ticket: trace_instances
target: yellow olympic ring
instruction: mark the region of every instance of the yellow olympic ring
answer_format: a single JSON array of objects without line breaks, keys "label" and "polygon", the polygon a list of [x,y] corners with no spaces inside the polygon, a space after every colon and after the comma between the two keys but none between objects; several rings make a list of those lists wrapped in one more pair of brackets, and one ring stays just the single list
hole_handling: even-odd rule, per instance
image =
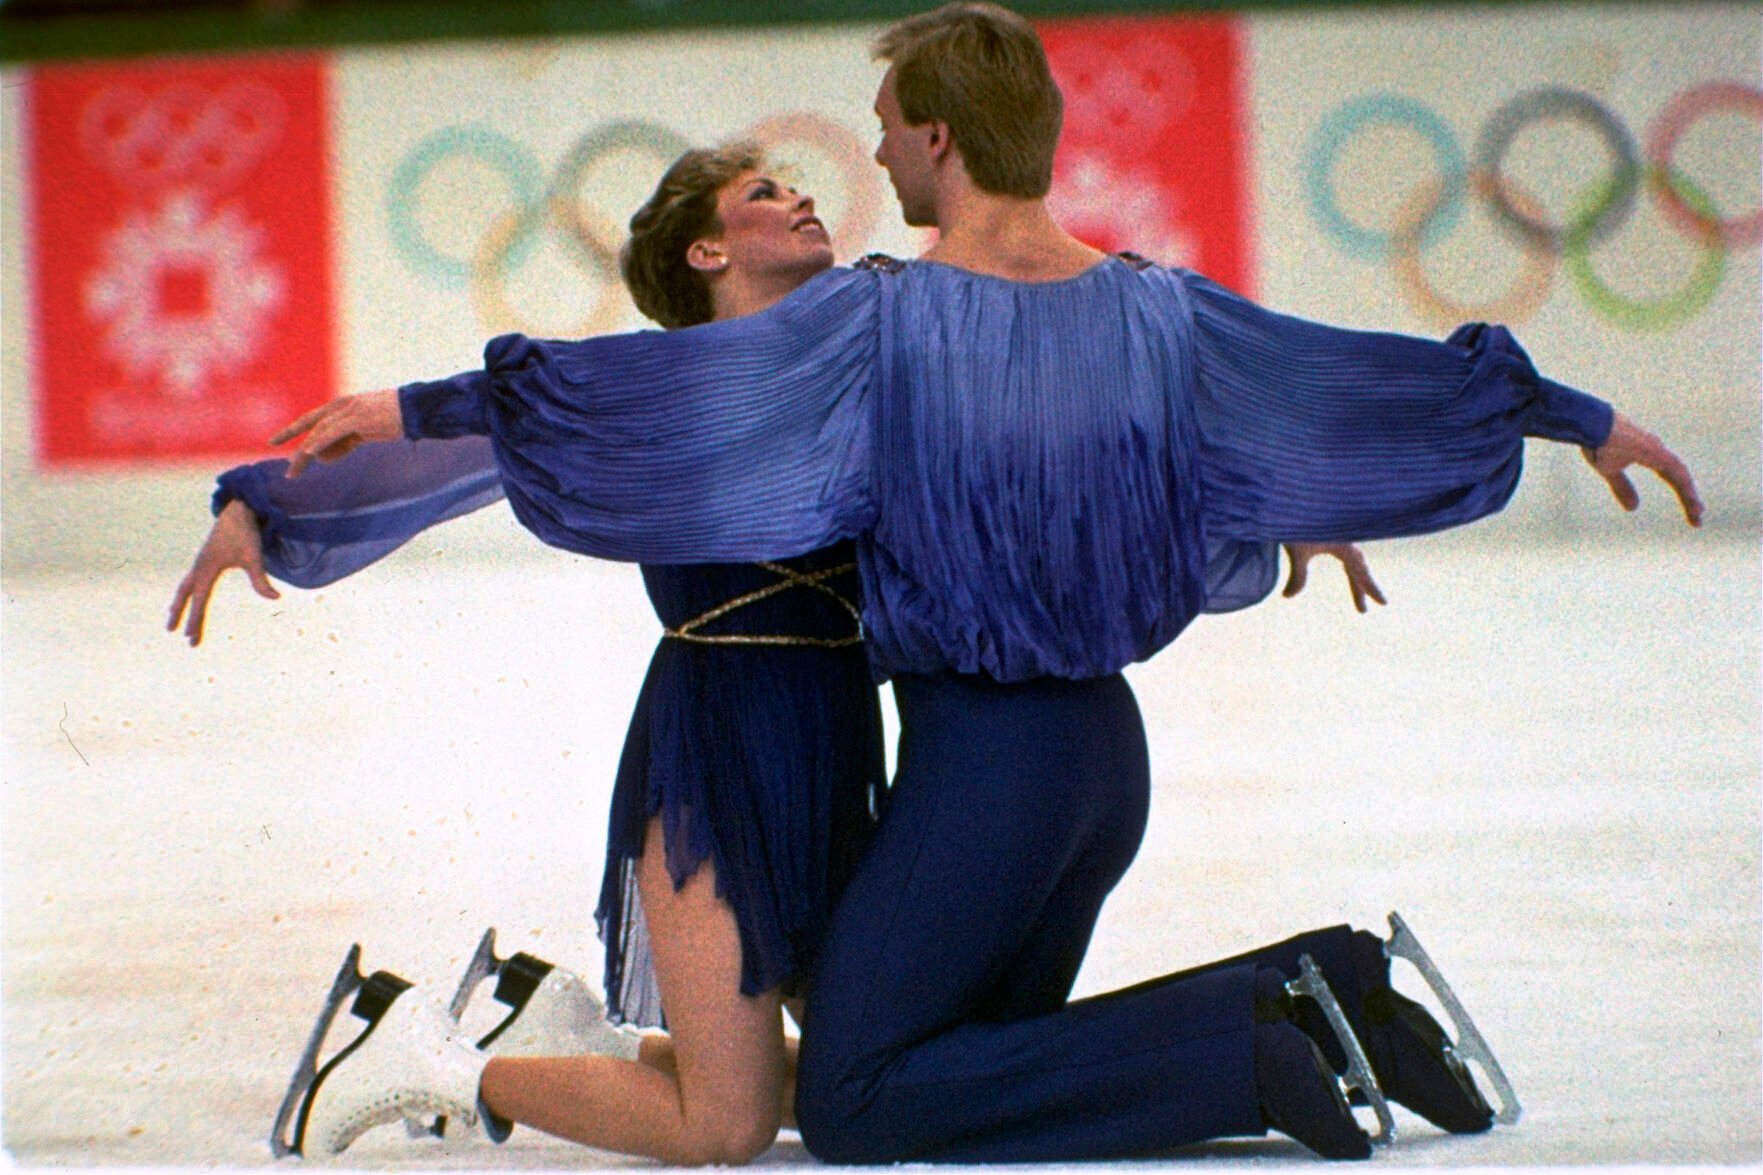
[{"label": "yellow olympic ring", "polygon": [[[514,308],[507,295],[506,276],[510,269],[510,258],[547,210],[543,204],[507,211],[493,223],[472,261],[470,291],[472,305],[480,321],[490,333],[531,333],[530,326]],[[571,259],[582,269],[594,294],[592,310],[573,333],[576,338],[610,331],[619,325],[628,304],[615,267],[609,272],[594,254],[570,250]],[[569,331],[549,331],[567,337]]]},{"label": "yellow olympic ring", "polygon": [[[1519,325],[1532,317],[1549,298],[1559,259],[1546,240],[1529,237],[1523,249],[1524,263],[1508,291],[1484,303],[1461,303],[1448,300],[1433,287],[1425,271],[1421,254],[1427,231],[1454,189],[1442,178],[1417,192],[1397,213],[1397,227],[1391,234],[1392,264],[1396,277],[1411,296],[1415,309],[1442,330],[1466,321],[1488,321]],[[1468,171],[1468,189],[1484,199],[1497,182],[1505,197],[1521,215],[1534,218],[1542,215],[1542,204],[1508,177],[1499,178],[1479,168]]]}]

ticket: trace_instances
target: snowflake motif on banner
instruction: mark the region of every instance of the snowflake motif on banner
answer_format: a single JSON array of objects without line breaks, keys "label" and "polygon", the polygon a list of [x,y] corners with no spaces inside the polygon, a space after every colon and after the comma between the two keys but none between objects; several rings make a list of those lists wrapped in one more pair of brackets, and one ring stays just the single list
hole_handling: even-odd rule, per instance
[{"label": "snowflake motif on banner", "polygon": [[1047,202],[1053,217],[1068,231],[1096,247],[1111,251],[1129,250],[1165,266],[1192,266],[1199,251],[1193,236],[1180,224],[1179,197],[1153,181],[1121,173],[1097,156],[1085,155],[1071,159],[1060,168]]},{"label": "snowflake motif on banner", "polygon": [[264,233],[235,206],[208,211],[197,194],[185,191],[170,194],[157,211],[135,210],[104,238],[100,268],[86,281],[86,312],[103,327],[105,350],[135,378],[156,378],[175,396],[188,400],[202,396],[213,375],[242,368],[257,357],[273,312],[282,303],[286,282],[280,265],[263,259]]}]

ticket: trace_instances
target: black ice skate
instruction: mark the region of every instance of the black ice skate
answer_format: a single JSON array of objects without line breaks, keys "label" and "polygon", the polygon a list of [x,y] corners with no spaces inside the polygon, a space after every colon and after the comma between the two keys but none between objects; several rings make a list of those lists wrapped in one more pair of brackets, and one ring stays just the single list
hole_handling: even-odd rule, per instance
[{"label": "black ice skate", "polygon": [[[486,1055],[457,1037],[456,1028],[437,1007],[413,996],[400,999],[413,985],[384,970],[364,978],[359,969],[360,946],[353,945],[338,972],[276,1116],[270,1144],[275,1156],[339,1153],[370,1127],[403,1119],[408,1125],[428,1115],[451,1115],[472,1123],[479,1119],[477,1088]],[[349,997],[354,996],[351,1014],[368,1026],[319,1068],[317,1056]]]},{"label": "black ice skate", "polygon": [[1337,1076],[1343,1097],[1371,1106],[1379,1128],[1370,1137],[1371,1146],[1383,1146],[1392,1143],[1396,1136],[1394,1119],[1387,1100],[1376,1079],[1366,1053],[1333,992],[1310,955],[1306,954],[1299,958],[1300,976],[1286,983],[1285,989],[1292,997],[1308,997],[1320,1007],[1347,1059],[1346,1072]]},{"label": "black ice skate", "polygon": [[1493,1120],[1505,1125],[1516,1123],[1522,1114],[1522,1108],[1511,1084],[1491,1049],[1451,987],[1401,916],[1393,911],[1388,915],[1392,934],[1382,947],[1388,959],[1405,959],[1415,966],[1446,1012],[1456,1029],[1456,1039],[1439,1042],[1447,1061],[1461,1070],[1461,1079],[1478,1101],[1479,1096],[1462,1062],[1475,1061],[1484,1070],[1501,1106]]}]

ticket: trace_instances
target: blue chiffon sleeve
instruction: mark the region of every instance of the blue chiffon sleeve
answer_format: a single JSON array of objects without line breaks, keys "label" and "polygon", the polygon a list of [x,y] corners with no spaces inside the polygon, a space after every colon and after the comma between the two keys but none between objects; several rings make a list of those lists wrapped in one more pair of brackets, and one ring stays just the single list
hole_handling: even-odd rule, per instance
[{"label": "blue chiffon sleeve", "polygon": [[768,311],[670,332],[650,331],[572,341],[545,341],[512,334],[489,342],[483,370],[399,389],[407,436],[421,437],[489,434],[511,506],[522,523],[548,544],[598,557],[649,563],[735,562],[795,555],[859,533],[875,515],[868,403],[877,370],[879,300],[874,273],[840,269],[816,277]]},{"label": "blue chiffon sleeve", "polygon": [[373,563],[429,527],[487,506],[504,496],[491,445],[481,437],[449,441],[394,441],[362,446],[338,461],[315,465],[297,479],[286,478],[287,460],[275,459],[237,467],[222,474],[212,503],[216,514],[230,501],[243,500],[259,518],[266,570],[277,579],[304,588],[322,587]]},{"label": "blue chiffon sleeve", "polygon": [[[1475,324],[1461,328],[1443,342],[1330,327],[1266,310],[1195,274],[1175,274],[1191,300],[1197,379],[1195,394],[1207,531],[1212,542],[1360,541],[1421,534],[1468,523],[1502,509],[1518,484],[1525,437],[1540,437],[1595,448],[1608,437],[1614,413],[1607,403],[1540,376],[1517,341],[1502,327]],[[1264,567],[1254,573],[1272,583]]]}]

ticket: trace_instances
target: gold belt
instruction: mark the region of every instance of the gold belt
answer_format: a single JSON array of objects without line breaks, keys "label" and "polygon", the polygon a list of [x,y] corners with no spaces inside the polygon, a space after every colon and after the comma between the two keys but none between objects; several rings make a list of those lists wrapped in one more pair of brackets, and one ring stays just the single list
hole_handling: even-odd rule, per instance
[{"label": "gold belt", "polygon": [[[800,572],[778,563],[760,562],[755,565],[781,577],[780,581],[755,590],[725,602],[677,626],[664,631],[664,637],[704,644],[788,646],[838,648],[859,644],[863,639],[860,609],[823,581],[854,569],[856,565],[851,562],[809,573]],[[858,628],[852,636],[831,638],[785,635],[753,634],[700,634],[696,630],[738,609],[790,589],[799,587],[817,591],[833,599],[851,615]]]}]

